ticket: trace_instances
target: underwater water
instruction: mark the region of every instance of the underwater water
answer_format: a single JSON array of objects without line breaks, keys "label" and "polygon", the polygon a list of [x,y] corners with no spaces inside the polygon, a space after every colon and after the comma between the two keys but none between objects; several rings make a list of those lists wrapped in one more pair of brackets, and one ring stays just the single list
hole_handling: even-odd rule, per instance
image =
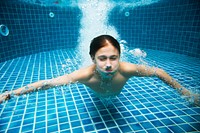
[{"label": "underwater water", "polygon": [[[98,132],[105,133],[122,132],[120,133],[129,132],[187,132],[200,131],[199,123],[200,121],[200,107],[195,106],[183,98],[178,92],[155,77],[132,77],[126,84],[119,95],[115,98],[105,101],[100,99],[87,87],[79,83],[61,87],[57,87],[44,91],[35,92],[31,94],[27,94],[22,96],[16,97],[0,105],[0,132],[75,132],[90,132],[94,133]],[[38,80],[53,78],[71,71],[78,69],[81,61],[77,54],[77,50],[71,49],[66,49],[40,53],[18,58],[1,63],[0,64],[1,82],[0,89],[12,90]],[[200,75],[199,69],[200,65],[200,61],[195,58],[190,57],[173,53],[150,50],[145,50],[146,54],[146,58],[144,60],[148,63],[163,68],[173,77],[177,79],[183,85],[189,89],[198,92]],[[127,53],[128,61],[134,63],[138,63],[136,58],[130,54]]]},{"label": "underwater water", "polygon": [[[5,55],[9,56],[6,61],[0,62],[0,92],[7,90],[13,90],[39,80],[54,78],[61,75],[66,74],[92,63],[88,54],[90,41],[94,37],[101,34],[108,34],[113,36],[122,44],[122,55],[121,60],[137,64],[143,63],[148,65],[162,68],[185,87],[194,93],[200,94],[200,61],[197,54],[192,52],[198,50],[198,46],[190,47],[187,45],[197,44],[199,32],[195,31],[198,27],[198,21],[193,21],[196,19],[192,7],[198,2],[191,3],[187,1],[180,6],[176,2],[172,3],[175,10],[177,16],[173,17],[174,13],[168,10],[163,10],[170,8],[171,3],[161,3],[158,10],[154,9],[148,14],[139,10],[133,10],[137,7],[143,7],[157,3],[161,0],[119,0],[7,0],[14,5],[2,8],[3,20],[0,25],[0,36],[3,43],[0,48],[4,46],[6,50],[15,49],[14,51],[8,51],[8,54],[3,48],[1,58]],[[86,86],[79,83],[48,89],[50,90],[36,92],[12,98],[13,99],[0,104],[0,133],[6,132],[11,133],[21,132],[25,133],[32,132],[52,132],[75,133],[80,132],[97,133],[130,133],[134,132],[138,133],[151,132],[155,133],[172,132],[200,132],[200,107],[193,105],[193,99],[187,100],[175,90],[155,77],[132,77],[127,82],[118,96],[111,99],[100,99]],[[185,51],[181,53],[195,55],[192,57],[175,53],[156,50],[145,49],[141,59],[137,54],[138,46],[144,47],[150,42],[151,48],[164,50]],[[65,18],[60,14],[65,7],[71,7],[62,14],[70,14],[72,9],[78,8],[82,14],[76,14],[76,18],[69,19],[70,15]],[[37,53],[38,48],[46,47],[50,51],[31,54],[28,52],[35,48]],[[51,50],[49,45],[63,45],[64,49],[54,50],[54,46]],[[183,12],[178,12],[181,8],[185,8],[184,4],[192,8],[180,15]],[[118,10],[111,20],[109,13],[114,9]],[[190,18],[192,22],[193,27],[187,27],[190,23],[189,19],[185,21],[180,18]],[[132,29],[124,29],[123,25],[129,25]],[[67,41],[69,39],[78,37],[77,41]],[[17,16],[13,21],[9,15]],[[67,19],[69,23],[58,21]],[[190,16],[186,12],[194,14],[194,16]],[[72,24],[68,26],[61,26],[65,24]],[[24,56],[24,52],[31,55],[28,55]],[[188,32],[188,30],[194,30],[194,32]],[[111,24],[109,20],[115,21]],[[159,15],[153,13],[157,11]],[[130,35],[135,35],[129,39]],[[14,40],[9,42],[9,38]],[[137,47],[127,47],[128,45]],[[14,6],[15,2],[19,4]],[[57,7],[55,8],[46,8],[48,7]],[[146,7],[150,9],[155,7]],[[36,40],[36,43],[30,44]],[[27,52],[25,48],[30,49]],[[164,17],[156,18],[163,15]],[[19,5],[20,1],[23,5]],[[166,4],[168,8],[164,8]],[[44,10],[40,9],[44,6]],[[18,13],[18,8],[21,8]],[[175,23],[173,19],[177,20]]]}]

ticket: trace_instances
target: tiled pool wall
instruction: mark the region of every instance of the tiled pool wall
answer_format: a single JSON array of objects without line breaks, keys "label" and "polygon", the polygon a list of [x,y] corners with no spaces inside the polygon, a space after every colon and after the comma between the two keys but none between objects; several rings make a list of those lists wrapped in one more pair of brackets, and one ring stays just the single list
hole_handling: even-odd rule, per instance
[{"label": "tiled pool wall", "polygon": [[[116,6],[110,13],[108,18],[111,25],[115,26],[122,39],[128,42],[127,46],[138,47],[144,49],[152,49],[173,52],[187,55],[199,58],[200,56],[200,44],[199,46],[200,38],[200,4],[199,0],[161,0],[160,2],[149,5],[136,7],[132,9],[128,8],[122,9]],[[76,7],[52,7],[36,5],[31,5],[26,3],[14,2],[10,0],[1,0],[0,5],[0,24],[6,25],[9,29],[9,35],[5,37],[0,35],[0,62],[1,62],[18,57],[40,52],[74,47],[78,44],[78,40],[80,25],[81,11]],[[49,16],[50,12],[54,13],[54,17]],[[125,15],[128,11],[129,15]]]},{"label": "tiled pool wall", "polygon": [[[4,24],[9,28],[10,32],[8,36],[4,37],[0,35],[0,62],[4,61],[21,56],[29,55],[35,53],[53,50],[60,49],[75,47],[77,43],[78,38],[78,34],[80,26],[79,22],[81,13],[78,8],[72,8],[48,7],[37,5],[32,5],[24,3],[18,3],[10,1],[11,2],[6,2],[0,3],[0,24]],[[49,13],[54,13],[54,17],[50,17]]]},{"label": "tiled pool wall", "polygon": [[[187,55],[195,57],[200,57],[200,55],[198,52],[200,49],[199,41],[200,42],[200,0],[161,0],[160,2],[153,4],[145,6],[141,6],[133,9],[124,9],[121,13],[119,7],[114,9],[111,14],[110,23],[115,26],[120,34],[122,39],[127,40],[129,45],[132,47],[137,47],[141,48],[159,50],[173,52]],[[129,12],[129,17],[125,17],[127,12]]]}]

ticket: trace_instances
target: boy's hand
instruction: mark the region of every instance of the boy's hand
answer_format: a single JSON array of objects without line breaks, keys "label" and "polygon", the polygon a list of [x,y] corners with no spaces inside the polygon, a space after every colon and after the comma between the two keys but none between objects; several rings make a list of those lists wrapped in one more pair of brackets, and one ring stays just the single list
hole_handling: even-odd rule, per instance
[{"label": "boy's hand", "polygon": [[0,95],[0,105],[3,101],[8,100],[12,97],[11,96],[9,91],[7,91],[1,94]]}]

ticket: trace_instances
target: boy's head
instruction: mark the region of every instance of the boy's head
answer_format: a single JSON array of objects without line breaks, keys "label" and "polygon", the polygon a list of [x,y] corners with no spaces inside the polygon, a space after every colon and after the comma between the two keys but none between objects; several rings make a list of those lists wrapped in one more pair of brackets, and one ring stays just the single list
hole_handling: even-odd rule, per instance
[{"label": "boy's head", "polygon": [[110,44],[116,48],[118,50],[119,54],[119,56],[121,52],[119,43],[116,39],[109,35],[101,35],[97,37],[92,40],[90,46],[90,51],[89,53],[92,59],[94,59],[96,52],[101,48],[108,45],[109,44]]},{"label": "boy's head", "polygon": [[111,78],[117,71],[119,66],[120,50],[120,46],[117,40],[116,39],[109,35],[102,35],[93,39],[90,46],[90,53],[89,53],[92,59],[96,66],[96,70],[100,73],[102,77],[107,78]]}]

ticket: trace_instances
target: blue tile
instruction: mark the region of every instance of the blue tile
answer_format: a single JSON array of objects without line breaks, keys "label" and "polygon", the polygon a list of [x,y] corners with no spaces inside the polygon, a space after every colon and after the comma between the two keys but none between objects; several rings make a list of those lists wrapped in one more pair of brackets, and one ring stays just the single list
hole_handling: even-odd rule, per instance
[{"label": "blue tile", "polygon": [[169,126],[168,128],[174,132],[184,132],[184,130],[182,130],[179,126],[173,125],[175,126]]},{"label": "blue tile", "polygon": [[172,112],[168,111],[169,112],[164,112],[165,115],[169,117],[177,116]]},{"label": "blue tile", "polygon": [[152,122],[141,122],[143,123],[140,123],[144,128],[145,129],[155,128],[154,127],[151,123]]},{"label": "blue tile", "polygon": [[177,109],[177,107],[173,105],[168,105],[167,108],[171,109],[169,110],[173,110]]},{"label": "blue tile", "polygon": [[96,118],[92,118],[92,119],[94,123],[101,122],[103,120],[99,117],[94,117]]},{"label": "blue tile", "polygon": [[157,119],[153,114],[147,114],[149,115],[145,115],[145,116],[148,120],[152,120]]},{"label": "blue tile", "polygon": [[36,129],[35,132],[40,133],[42,133],[46,132],[46,128],[39,128],[41,129]]},{"label": "blue tile", "polygon": [[147,132],[150,133],[159,133],[159,131],[155,129],[148,129]]},{"label": "blue tile", "polygon": [[141,130],[143,130],[142,126],[139,124],[131,124],[131,128],[132,127],[134,131]]},{"label": "blue tile", "polygon": [[82,119],[82,123],[85,125],[90,124],[92,123],[91,119],[85,119],[83,121]]},{"label": "blue tile", "polygon": [[181,118],[185,121],[189,123],[194,122],[196,122],[192,117],[188,116],[182,116]]},{"label": "blue tile", "polygon": [[166,127],[161,127],[157,129],[162,133],[175,133]]},{"label": "blue tile", "polygon": [[48,132],[54,132],[58,131],[58,125],[54,125],[52,126],[48,126],[47,131]]},{"label": "blue tile", "polygon": [[197,122],[189,124],[194,127],[197,131],[200,131],[200,129],[199,122]]},{"label": "blue tile", "polygon": [[75,133],[79,133],[83,132],[83,129],[81,128],[73,128],[73,132]]},{"label": "blue tile", "polygon": [[160,120],[167,126],[170,125],[174,125],[175,123],[171,120],[168,118]]},{"label": "blue tile", "polygon": [[67,116],[59,118],[59,123],[64,123],[68,122],[68,117]]},{"label": "blue tile", "polygon": [[177,116],[186,115],[185,113],[180,110],[176,110],[172,112],[175,113]]},{"label": "blue tile", "polygon": [[162,106],[157,108],[161,111],[165,111],[168,110],[166,107]]},{"label": "blue tile", "polygon": [[37,116],[45,115],[46,114],[45,111],[39,111],[41,112],[37,112]]},{"label": "blue tile", "polygon": [[49,126],[57,124],[57,119],[51,119],[53,120],[49,119],[47,122],[48,127]]},{"label": "blue tile", "polygon": [[23,122],[24,125],[33,123],[34,121],[34,119],[25,119]]},{"label": "blue tile", "polygon": [[11,122],[9,128],[10,128],[20,127],[22,121],[14,121],[16,122]]},{"label": "blue tile", "polygon": [[165,118],[166,116],[162,113],[155,113],[155,115],[159,118]]},{"label": "blue tile", "polygon": [[155,120],[150,122],[156,127],[164,126],[163,125],[159,120]]},{"label": "blue tile", "polygon": [[[4,118],[0,116],[0,122],[1,124],[6,123],[8,123],[10,119],[9,117],[5,118]],[[12,121],[14,121],[18,119],[13,119],[12,117]],[[16,116],[16,118],[17,118],[17,117]]]},{"label": "blue tile", "polygon": [[98,133],[108,133],[108,131],[106,130],[100,130],[102,131],[98,131]]},{"label": "blue tile", "polygon": [[108,115],[104,115],[106,116],[102,116],[104,121],[111,120],[112,120],[112,117]]},{"label": "blue tile", "polygon": [[67,116],[67,113],[65,112],[60,112],[59,110],[58,115],[60,117]]},{"label": "blue tile", "polygon": [[134,123],[138,121],[136,119],[131,117],[132,118],[127,118],[125,119],[129,122],[127,123]]},{"label": "blue tile", "polygon": [[95,124],[96,129],[104,129],[105,127],[106,126],[102,123],[97,123],[99,124]]},{"label": "blue tile", "polygon": [[122,118],[121,114],[117,113],[118,114],[112,114],[112,115],[114,119],[118,119]]},{"label": "blue tile", "polygon": [[119,126],[123,133],[127,132],[131,132],[132,131],[130,127],[128,126]]},{"label": "blue tile", "polygon": [[79,121],[74,121],[72,122],[71,123],[72,127],[82,126],[81,125]]},{"label": "blue tile", "polygon": [[28,124],[30,125],[24,125],[22,129],[22,132],[32,131],[33,129],[33,124]]},{"label": "blue tile", "polygon": [[138,111],[136,110],[130,112],[134,115],[134,116],[142,114]]},{"label": "blue tile", "polygon": [[88,118],[89,117],[88,113],[83,113],[85,114],[80,114],[81,119]]},{"label": "blue tile", "polygon": [[143,110],[139,110],[144,114],[151,113],[146,109],[141,109]]},{"label": "blue tile", "polygon": [[183,124],[179,126],[183,129],[184,129],[185,132],[191,132],[196,131],[193,127],[188,124]]},{"label": "blue tile", "polygon": [[122,112],[123,117],[131,117],[131,114],[128,112]]},{"label": "blue tile", "polygon": [[200,121],[200,115],[191,115],[191,117],[193,117],[196,121]]},{"label": "blue tile", "polygon": [[112,127],[116,126],[115,122],[113,121],[109,121],[105,122],[107,126],[108,127]]},{"label": "blue tile", "polygon": [[194,111],[198,114],[200,112],[200,108],[198,107],[194,107],[192,110]]},{"label": "blue tile", "polygon": [[18,127],[9,129],[8,130],[7,132],[12,133],[19,132],[19,129],[21,128]]},{"label": "blue tile", "polygon": [[138,121],[142,122],[147,120],[144,116],[140,115],[141,116],[135,116],[135,117]]},{"label": "blue tile", "polygon": [[48,119],[56,119],[57,118],[56,114],[49,114],[47,115]]},{"label": "blue tile", "polygon": [[118,125],[122,125],[127,124],[125,120],[123,119],[120,119],[116,120],[116,121]]},{"label": "blue tile", "polygon": [[174,117],[176,118],[171,118],[171,120],[175,122],[177,124],[185,123],[184,122],[184,121],[178,117]]},{"label": "blue tile", "polygon": [[69,123],[61,123],[60,125],[59,123],[60,129],[60,130],[69,129],[70,127]]},{"label": "blue tile", "polygon": [[87,125],[89,126],[84,126],[84,128],[86,132],[90,132],[94,130],[94,127],[91,125]]},{"label": "blue tile", "polygon": [[185,109],[181,111],[185,112],[187,114],[198,114],[196,112],[191,109]]},{"label": "blue tile", "polygon": [[159,112],[159,110],[155,108],[150,108],[148,109],[152,112]]},{"label": "blue tile", "polygon": [[70,120],[73,121],[77,120],[78,119],[79,119],[78,115],[72,115],[74,116],[70,116]]},{"label": "blue tile", "polygon": [[111,132],[116,133],[120,133],[120,130],[117,128],[113,128],[109,129],[110,132],[113,133]]}]

